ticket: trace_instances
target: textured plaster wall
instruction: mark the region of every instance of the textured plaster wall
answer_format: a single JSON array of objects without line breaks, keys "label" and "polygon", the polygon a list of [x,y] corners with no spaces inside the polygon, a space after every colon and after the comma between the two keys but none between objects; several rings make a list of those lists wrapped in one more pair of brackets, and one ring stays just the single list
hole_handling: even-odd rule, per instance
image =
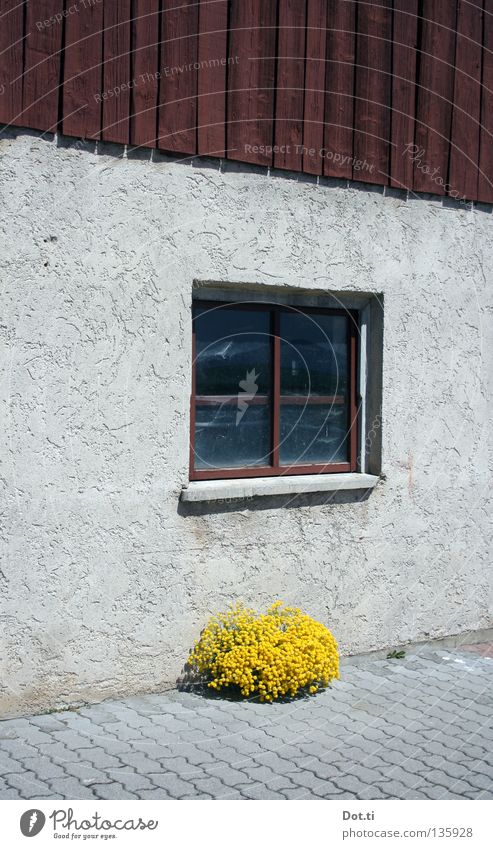
[{"label": "textured plaster wall", "polygon": [[[381,196],[362,187],[326,186],[231,167],[224,172],[202,165],[120,158],[108,147],[97,153],[81,143],[63,147],[30,133],[0,140],[1,232],[1,562],[2,602],[1,711],[3,715],[155,689],[174,681],[207,616],[236,597],[259,606],[279,597],[302,606],[332,628],[344,652],[369,650],[491,625],[491,437],[493,266],[493,216],[487,211],[443,207],[438,200]],[[188,427],[191,350],[190,305],[194,278],[321,290],[382,292],[385,304],[382,454],[385,479],[367,499],[331,495],[184,509],[178,497],[188,477]]]}]

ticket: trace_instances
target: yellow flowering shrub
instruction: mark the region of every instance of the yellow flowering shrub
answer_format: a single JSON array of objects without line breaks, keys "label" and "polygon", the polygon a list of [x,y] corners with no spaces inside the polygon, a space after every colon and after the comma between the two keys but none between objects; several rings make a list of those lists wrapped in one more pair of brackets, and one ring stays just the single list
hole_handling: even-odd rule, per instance
[{"label": "yellow flowering shrub", "polygon": [[188,663],[192,670],[208,678],[208,687],[217,691],[231,687],[239,689],[243,696],[259,696],[262,702],[293,695],[306,688],[312,694],[335,678],[339,678],[339,661],[337,644],[332,634],[325,626],[293,607],[285,606],[278,600],[263,615],[237,604],[226,613],[217,615],[210,620],[190,655]]}]

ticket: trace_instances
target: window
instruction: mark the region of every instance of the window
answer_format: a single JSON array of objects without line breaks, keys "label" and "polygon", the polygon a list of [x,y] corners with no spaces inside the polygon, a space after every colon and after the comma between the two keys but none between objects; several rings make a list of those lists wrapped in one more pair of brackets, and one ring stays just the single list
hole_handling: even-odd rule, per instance
[{"label": "window", "polygon": [[257,303],[230,303],[195,301],[193,312],[193,371],[191,409],[191,480],[350,472],[357,469],[357,407],[356,384],[358,326],[356,312],[340,309],[303,308]]}]

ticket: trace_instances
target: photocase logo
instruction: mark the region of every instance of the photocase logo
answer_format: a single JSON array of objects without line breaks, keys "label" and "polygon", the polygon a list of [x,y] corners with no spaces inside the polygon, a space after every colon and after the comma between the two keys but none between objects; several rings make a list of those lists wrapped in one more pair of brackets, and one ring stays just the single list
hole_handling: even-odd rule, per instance
[{"label": "photocase logo", "polygon": [[20,830],[25,837],[32,837],[38,835],[45,825],[46,818],[43,812],[38,809],[30,809],[22,814],[20,821]]},{"label": "photocase logo", "polygon": [[236,418],[236,427],[240,423],[247,409],[249,404],[255,396],[258,390],[258,386],[256,381],[260,373],[257,374],[253,368],[251,371],[247,371],[245,379],[239,382],[239,387],[243,391],[238,393],[237,411]]}]

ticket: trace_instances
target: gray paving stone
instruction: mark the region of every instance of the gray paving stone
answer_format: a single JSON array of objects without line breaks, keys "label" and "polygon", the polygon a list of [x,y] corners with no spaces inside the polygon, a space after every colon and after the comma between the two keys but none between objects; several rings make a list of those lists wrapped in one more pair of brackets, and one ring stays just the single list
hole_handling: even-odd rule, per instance
[{"label": "gray paving stone", "polygon": [[23,772],[26,768],[24,764],[26,759],[23,761],[17,760],[6,753],[0,752],[0,775],[4,775],[8,773],[16,773]]},{"label": "gray paving stone", "polygon": [[69,762],[64,765],[66,774],[80,780],[83,785],[88,785],[92,783],[100,783],[109,780],[107,772],[96,768],[90,761],[82,760],[78,761]]},{"label": "gray paving stone", "polygon": [[[139,799],[156,800],[168,800],[173,798],[162,788],[158,788],[151,790],[143,790],[139,791],[138,795]],[[197,796],[193,796],[193,798],[198,798],[198,793]],[[207,798],[213,798],[208,796]]]},{"label": "gray paving stone", "polygon": [[[205,699],[200,694],[177,691],[110,701],[72,711],[4,721],[0,725],[0,798],[251,799],[493,798],[493,753],[490,717],[493,704],[493,662],[464,652],[436,651],[430,647],[409,653],[401,663],[363,658],[342,666],[343,679],[313,698],[275,705]],[[455,663],[456,656],[464,659],[464,663]]]},{"label": "gray paving stone", "polygon": [[205,765],[205,772],[212,777],[216,777],[225,785],[234,788],[244,783],[246,774],[238,769],[233,768],[227,764],[215,763],[217,764]]},{"label": "gray paving stone", "polygon": [[39,779],[35,772],[27,770],[21,773],[7,774],[5,778],[9,785],[11,787],[20,791],[22,798],[28,798],[37,794],[42,794],[45,790],[46,784],[43,780]]},{"label": "gray paving stone", "polygon": [[240,789],[243,797],[249,799],[258,800],[287,799],[283,793],[271,789],[271,788],[260,783],[246,785]]},{"label": "gray paving stone", "polygon": [[105,800],[109,800],[113,799],[118,800],[132,799],[134,800],[139,798],[137,795],[126,790],[124,786],[116,782],[110,782],[112,783],[96,784],[92,785],[91,789],[96,797]]},{"label": "gray paving stone", "polygon": [[[193,776],[187,781],[177,775],[170,772],[158,774],[154,773],[149,774],[148,777],[154,786],[165,789],[172,798],[178,799],[190,792],[191,784],[193,780],[193,786],[198,784],[205,779],[192,780]],[[224,785],[221,785],[224,791]],[[200,788],[206,790],[208,788]]]},{"label": "gray paving stone", "polygon": [[108,774],[112,781],[115,781],[123,786],[128,791],[134,793],[138,796],[140,790],[150,790],[155,789],[155,786],[149,778],[130,769],[130,768],[122,767],[118,769],[109,769]]},{"label": "gray paving stone", "polygon": [[61,799],[92,799],[97,798],[94,793],[91,787],[86,787],[77,779],[73,777],[68,777],[61,779],[50,779],[47,783],[47,792]]},{"label": "gray paving stone", "polygon": [[122,766],[122,762],[115,755],[109,755],[102,747],[94,747],[89,749],[84,749],[82,753],[83,757],[91,762],[96,767],[103,770],[112,767],[118,768],[118,767]]},{"label": "gray paving stone", "polygon": [[53,778],[64,777],[65,773],[64,769],[59,765],[52,762],[47,757],[38,757],[34,758],[27,758],[23,761],[25,768],[33,773],[42,781]]}]

